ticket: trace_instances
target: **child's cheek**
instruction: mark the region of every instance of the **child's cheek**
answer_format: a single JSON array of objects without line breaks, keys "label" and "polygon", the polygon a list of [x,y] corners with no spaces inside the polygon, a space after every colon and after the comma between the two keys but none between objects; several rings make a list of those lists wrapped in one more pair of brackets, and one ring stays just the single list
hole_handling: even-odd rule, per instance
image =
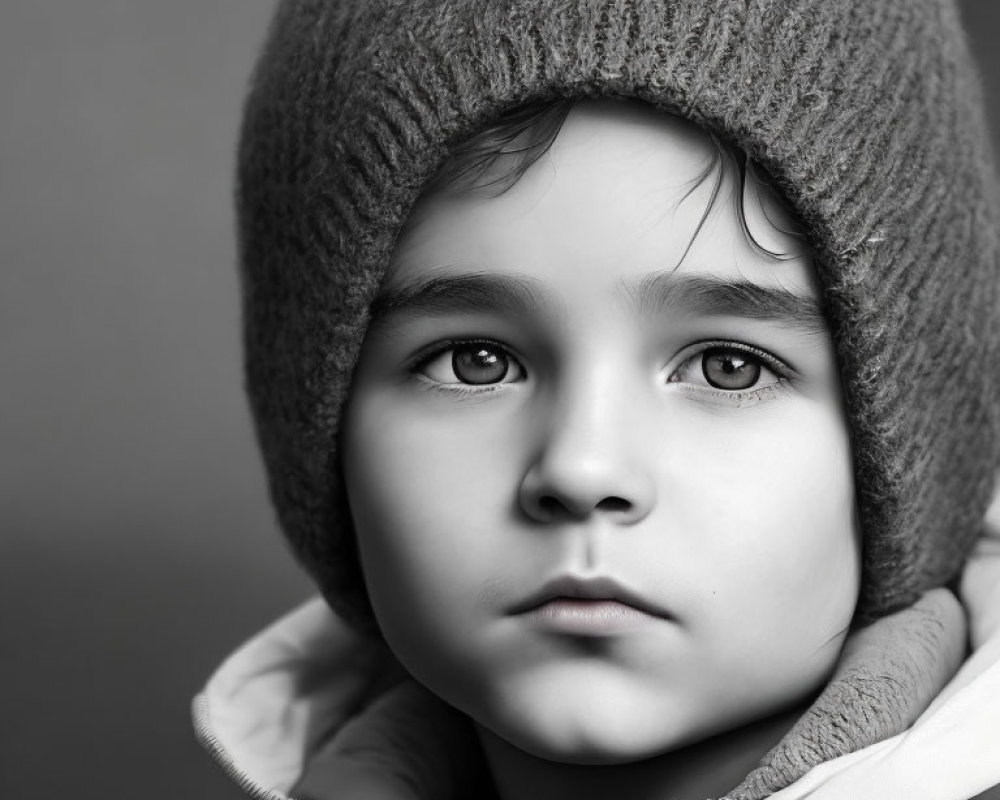
[{"label": "child's cheek", "polygon": [[[697,560],[689,569],[705,576],[705,600],[713,609],[704,618],[720,648],[738,647],[730,638],[735,631],[749,651],[748,668],[771,669],[770,655],[815,662],[820,671],[835,658],[856,602],[860,579],[860,542],[855,515],[853,473],[849,437],[838,405],[796,398],[751,410],[737,426],[719,419],[699,431],[704,447],[691,449],[691,475],[712,476],[705,484],[693,477],[678,494],[679,529],[701,537],[688,543]],[[690,501],[700,497],[700,507]]]},{"label": "child's cheek", "polygon": [[355,401],[344,435],[344,468],[365,578],[379,622],[391,646],[409,669],[454,670],[447,665],[466,657],[461,644],[488,621],[482,595],[493,579],[504,574],[511,555],[517,479],[516,452],[520,445],[504,426],[506,415],[502,410],[490,411],[483,405],[464,409],[428,396],[401,402],[398,392],[366,392],[363,384],[355,391]]}]

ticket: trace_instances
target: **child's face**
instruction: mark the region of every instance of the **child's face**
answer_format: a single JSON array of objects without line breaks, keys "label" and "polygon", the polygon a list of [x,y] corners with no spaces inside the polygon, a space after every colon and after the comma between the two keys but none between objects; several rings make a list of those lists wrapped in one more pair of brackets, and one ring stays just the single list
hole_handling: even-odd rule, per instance
[{"label": "child's face", "polygon": [[817,688],[831,669],[850,623],[860,582],[850,445],[830,336],[820,316],[812,266],[800,243],[769,225],[750,185],[746,217],[761,244],[797,255],[777,261],[750,246],[731,199],[731,175],[695,238],[711,192],[711,176],[691,192],[713,152],[710,139],[687,124],[631,104],[601,102],[578,105],[547,155],[504,195],[447,192],[423,198],[395,252],[384,288],[390,299],[365,340],[344,425],[344,466],[365,576],[378,621],[392,649],[417,679],[490,730],[531,753],[563,761],[617,762],[650,756],[776,711]]}]

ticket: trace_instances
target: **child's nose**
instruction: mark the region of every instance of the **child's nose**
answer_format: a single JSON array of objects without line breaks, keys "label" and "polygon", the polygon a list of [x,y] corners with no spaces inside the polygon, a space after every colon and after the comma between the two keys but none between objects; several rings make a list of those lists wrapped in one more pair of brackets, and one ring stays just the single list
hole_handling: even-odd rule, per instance
[{"label": "child's nose", "polygon": [[656,488],[652,470],[644,453],[646,449],[639,426],[641,422],[630,407],[629,397],[613,396],[619,393],[595,391],[588,397],[576,396],[572,403],[559,404],[552,409],[540,431],[537,446],[519,487],[519,503],[530,519],[541,522],[584,520],[594,515],[603,516],[615,524],[634,524],[647,516],[655,504]]}]

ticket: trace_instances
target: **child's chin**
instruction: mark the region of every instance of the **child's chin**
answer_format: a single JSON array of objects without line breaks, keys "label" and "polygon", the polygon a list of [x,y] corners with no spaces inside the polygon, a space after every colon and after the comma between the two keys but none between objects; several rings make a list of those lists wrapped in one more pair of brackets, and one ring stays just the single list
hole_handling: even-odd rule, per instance
[{"label": "child's chin", "polygon": [[646,760],[676,749],[670,746],[636,748],[632,747],[623,747],[620,743],[608,742],[597,743],[589,742],[583,745],[545,742],[544,743],[530,742],[528,746],[519,748],[530,755],[549,761],[571,765],[590,766],[611,766],[629,764]]},{"label": "child's chin", "polygon": [[543,730],[521,728],[499,734],[507,743],[534,757],[564,764],[604,766],[636,763],[678,749],[701,737],[696,734],[684,736],[682,731],[660,731],[654,736],[644,736],[637,729],[621,730],[591,726],[581,727],[572,725],[560,726],[551,724],[550,719]]},{"label": "child's chin", "polygon": [[585,766],[614,766],[639,762],[663,754],[671,749],[646,751],[638,753],[631,751],[627,752],[612,748],[579,750],[573,749],[561,749],[550,751],[546,753],[531,753],[537,757],[551,761],[565,764]]}]

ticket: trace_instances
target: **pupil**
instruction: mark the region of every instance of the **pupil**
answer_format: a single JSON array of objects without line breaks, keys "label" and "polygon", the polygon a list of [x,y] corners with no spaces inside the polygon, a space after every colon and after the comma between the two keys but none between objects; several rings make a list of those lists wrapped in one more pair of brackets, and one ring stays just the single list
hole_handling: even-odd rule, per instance
[{"label": "pupil", "polygon": [[702,366],[703,374],[707,382],[715,388],[730,390],[742,390],[750,388],[758,382],[761,370],[760,364],[737,351],[715,348],[707,350],[703,355]]},{"label": "pupil", "polygon": [[463,348],[456,348],[452,358],[452,367],[457,378],[464,383],[478,385],[496,383],[502,380],[507,374],[509,367],[509,363],[506,355],[491,348],[480,345],[474,345]]}]

